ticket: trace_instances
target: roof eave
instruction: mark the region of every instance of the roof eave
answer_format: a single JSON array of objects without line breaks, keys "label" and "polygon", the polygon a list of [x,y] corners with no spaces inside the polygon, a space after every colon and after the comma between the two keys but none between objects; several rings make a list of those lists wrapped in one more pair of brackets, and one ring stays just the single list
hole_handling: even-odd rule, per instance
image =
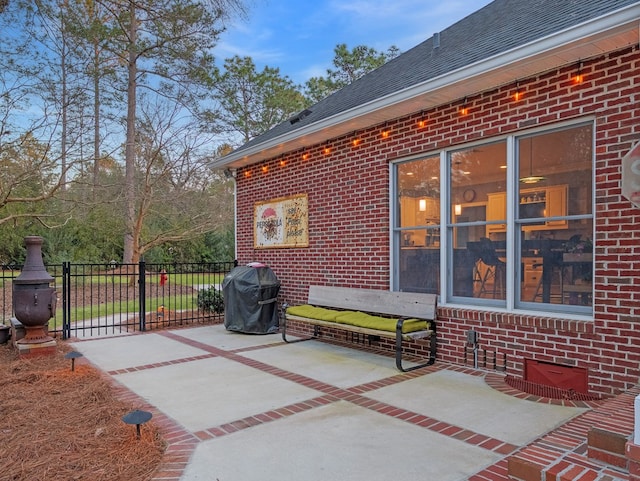
[{"label": "roof eave", "polygon": [[233,152],[213,162],[212,168],[238,168],[249,165],[332,138],[414,112],[427,109],[480,92],[590,57],[638,43],[639,36],[640,2],[597,18],[456,70],[313,123],[251,147]]}]

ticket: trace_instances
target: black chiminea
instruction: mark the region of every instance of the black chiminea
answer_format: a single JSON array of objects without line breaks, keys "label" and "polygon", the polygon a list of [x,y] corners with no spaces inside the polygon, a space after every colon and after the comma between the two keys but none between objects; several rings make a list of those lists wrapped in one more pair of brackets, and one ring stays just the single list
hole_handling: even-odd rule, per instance
[{"label": "black chiminea", "polygon": [[25,327],[25,337],[16,342],[19,349],[28,350],[32,347],[39,347],[43,344],[49,344],[55,341],[44,331],[44,327],[55,314],[57,296],[54,288],[50,287],[50,283],[55,279],[45,270],[42,253],[43,238],[38,236],[26,236],[24,242],[27,250],[26,259],[21,274],[13,280],[13,307],[16,319]]}]

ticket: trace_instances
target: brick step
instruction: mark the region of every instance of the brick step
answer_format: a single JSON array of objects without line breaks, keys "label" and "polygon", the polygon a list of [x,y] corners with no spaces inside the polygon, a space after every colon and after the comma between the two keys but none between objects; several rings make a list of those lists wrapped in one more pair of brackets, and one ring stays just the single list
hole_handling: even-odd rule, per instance
[{"label": "brick step", "polygon": [[588,444],[587,449],[588,457],[592,460],[598,461],[602,463],[627,469],[627,461],[625,449],[626,444],[629,438],[629,434],[623,434],[594,427],[588,432]]},{"label": "brick step", "polygon": [[625,446],[634,426],[634,399],[640,392],[640,386],[613,398],[595,404],[592,409],[576,417],[508,458],[508,474],[510,479],[521,481],[627,481],[638,479],[629,475],[629,465],[625,452]]},{"label": "brick step", "polygon": [[530,446],[508,459],[508,475],[511,480],[526,481],[630,481],[629,473],[624,470],[602,465],[584,456],[571,452],[550,451]]},{"label": "brick step", "polygon": [[640,393],[640,389],[636,387],[614,398],[607,400],[587,414],[593,423],[588,433],[587,442],[587,454],[590,459],[614,466],[627,469],[628,463],[625,451],[625,447],[634,430],[634,399]]}]

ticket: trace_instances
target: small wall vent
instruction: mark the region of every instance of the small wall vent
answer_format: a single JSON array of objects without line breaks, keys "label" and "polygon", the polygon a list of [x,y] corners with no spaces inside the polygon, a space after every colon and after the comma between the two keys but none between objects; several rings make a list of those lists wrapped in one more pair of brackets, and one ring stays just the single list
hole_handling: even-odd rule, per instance
[{"label": "small wall vent", "polygon": [[294,124],[300,121],[304,118],[312,113],[312,111],[308,109],[306,109],[291,117],[289,120],[290,124]]},{"label": "small wall vent", "polygon": [[524,380],[530,382],[542,385],[549,386],[565,390],[572,390],[579,393],[588,394],[588,374],[586,369],[577,367],[538,361],[531,359],[525,359]]}]

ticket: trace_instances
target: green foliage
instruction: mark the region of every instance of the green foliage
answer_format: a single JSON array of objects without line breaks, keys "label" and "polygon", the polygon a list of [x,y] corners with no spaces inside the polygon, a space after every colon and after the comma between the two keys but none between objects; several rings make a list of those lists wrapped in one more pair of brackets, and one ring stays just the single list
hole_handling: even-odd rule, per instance
[{"label": "green foliage", "polygon": [[215,83],[217,91],[215,97],[223,107],[218,117],[228,131],[241,134],[245,142],[280,123],[306,107],[308,103],[298,88],[288,76],[281,76],[279,69],[266,66],[261,72],[257,71],[253,60],[249,57],[235,56],[224,61],[224,73],[218,75]]},{"label": "green foliage", "polygon": [[212,286],[207,289],[203,289],[198,292],[197,301],[198,308],[205,312],[213,312],[219,314],[224,312],[224,300],[222,292]]},{"label": "green foliage", "polygon": [[170,242],[154,248],[148,251],[144,256],[144,260],[149,263],[162,264],[188,262],[224,262],[233,260],[235,253],[234,235],[232,227],[226,227],[221,229],[201,235],[191,239],[178,242]]},{"label": "green foliage", "polygon": [[305,93],[307,98],[314,103],[319,101],[336,91],[355,81],[364,75],[377,68],[399,55],[400,51],[397,47],[392,46],[385,52],[379,52],[373,48],[362,45],[356,46],[350,52],[345,44],[338,44],[334,50],[335,55],[333,61],[334,69],[327,69],[326,77],[314,77],[305,82]]}]

